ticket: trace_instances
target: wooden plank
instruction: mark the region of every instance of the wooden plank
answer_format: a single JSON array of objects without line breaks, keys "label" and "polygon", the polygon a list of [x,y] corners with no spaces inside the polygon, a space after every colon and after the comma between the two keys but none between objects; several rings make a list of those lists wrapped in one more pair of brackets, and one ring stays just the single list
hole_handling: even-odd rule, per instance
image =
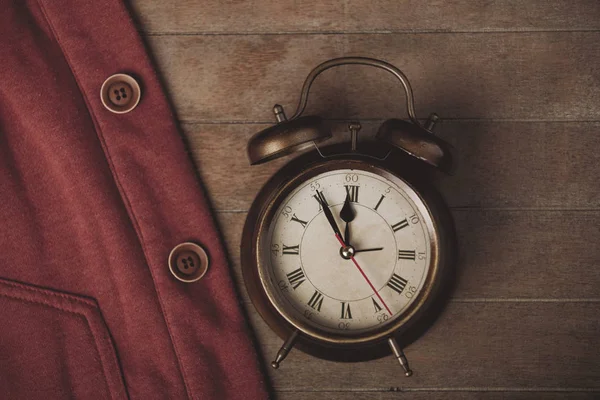
[{"label": "wooden plank", "polygon": [[[466,34],[439,35],[357,35],[349,38],[345,53],[384,59],[401,68],[405,66],[417,98],[416,105],[424,117],[432,110],[448,118],[474,118],[554,120],[598,120],[600,116],[600,86],[598,82],[600,71],[597,61],[600,56],[600,33],[555,33]],[[390,78],[373,69],[353,68],[358,71],[348,75],[347,97],[358,101],[349,101],[344,116],[352,118],[365,115],[371,118],[386,118],[398,112],[399,91],[390,90]],[[366,86],[360,82],[370,82]]]},{"label": "wooden plank", "polygon": [[414,0],[401,2],[393,0],[377,0],[373,1],[349,1],[345,29],[361,31],[409,31],[481,32],[514,30],[516,31],[596,29],[600,28],[600,8],[598,2],[593,0],[581,0],[566,2],[537,0],[524,2],[519,0],[497,1],[483,3],[476,1],[447,1],[431,3]]},{"label": "wooden plank", "polygon": [[[453,214],[456,223],[460,255],[456,272],[457,282],[453,298],[465,300],[494,299],[594,299],[600,305],[600,249],[595,245],[600,232],[600,211],[586,212],[572,211],[455,210]],[[248,301],[241,277],[239,250],[242,229],[247,213],[217,213],[220,225],[223,229],[227,247],[244,301]]]},{"label": "wooden plank", "polygon": [[[305,76],[317,63],[341,55],[342,37],[304,36],[202,36],[198,37],[172,36],[149,37],[150,46],[157,59],[159,69],[164,77],[180,119],[211,121],[236,121],[273,120],[272,108],[275,103],[282,100],[296,102]],[[320,80],[319,87],[315,87],[315,97],[330,104],[335,104],[338,93],[333,89],[340,86],[330,75],[329,81]]]},{"label": "wooden plank", "polygon": [[600,146],[599,123],[505,123],[491,122],[469,123],[449,121],[440,125],[439,135],[455,146],[458,167],[454,176],[440,178],[438,182],[440,189],[451,206],[458,207],[561,208],[598,208],[600,204],[600,189],[596,175],[589,166],[600,163],[600,153],[595,150]]},{"label": "wooden plank", "polygon": [[600,8],[596,0],[552,1],[535,0],[525,2],[514,0],[482,3],[475,1],[447,2],[430,3],[414,0],[400,2],[391,0],[328,2],[309,0],[300,2],[289,0],[261,0],[249,2],[209,0],[164,1],[156,0],[132,0],[131,5],[134,12],[139,18],[144,30],[147,34],[257,33],[308,32],[331,32],[350,33],[374,31],[398,32],[431,31],[457,32],[472,31],[480,32],[514,30],[524,31],[535,30],[586,30],[600,28]]},{"label": "wooden plank", "polygon": [[[457,172],[450,177],[440,175],[437,184],[449,205],[454,207],[600,208],[600,188],[595,169],[588,166],[600,164],[600,146],[599,123],[545,123],[446,121],[439,125],[437,132],[455,147],[458,164]],[[271,175],[284,165],[287,160],[278,160],[262,165],[250,167],[246,155],[246,147],[249,137],[268,125],[244,124],[184,124],[185,132],[194,158],[216,210],[247,210],[258,191]],[[380,123],[363,123],[362,138],[371,138]],[[347,139],[346,124],[334,124],[337,141]]]},{"label": "wooden plank", "polygon": [[433,399],[440,400],[529,400],[587,400],[598,399],[600,391],[594,392],[570,392],[566,391],[554,392],[526,391],[528,392],[510,391],[489,392],[483,391],[459,391],[455,392],[437,391],[408,391],[389,392],[324,392],[320,391],[298,392],[277,392],[276,400],[313,400],[316,398],[326,398],[329,400],[402,400],[406,399],[415,400],[429,400]]},{"label": "wooden plank", "polygon": [[[520,304],[451,303],[445,312],[427,333],[405,350],[415,374],[409,379],[404,377],[397,362],[390,356],[379,360],[352,364],[338,363],[316,359],[298,351],[292,351],[279,370],[269,370],[274,389],[282,391],[312,391],[316,389],[326,391],[355,390],[386,390],[392,388],[448,389],[495,390],[503,388],[513,388],[546,390],[554,388],[583,388],[600,391],[600,335],[600,321],[597,317],[600,308],[599,304],[548,304],[544,303]],[[265,360],[271,360],[282,342],[264,323],[251,307],[249,311],[251,322],[257,332],[261,350]]]},{"label": "wooden plank", "polygon": [[[542,32],[531,33],[450,34],[444,35],[420,34],[344,35],[172,36],[156,36],[148,39],[181,119],[188,121],[273,121],[271,110],[274,103],[282,103],[291,115],[296,104],[302,83],[311,69],[327,59],[348,54],[382,58],[403,69],[413,84],[418,114],[423,117],[433,110],[446,118],[468,118],[578,120],[600,120],[600,87],[599,82],[600,32]],[[348,118],[377,119],[405,115],[403,94],[390,75],[377,70],[354,66],[351,71],[346,67],[326,72],[317,79],[308,109],[330,118]]]},{"label": "wooden plank", "polygon": [[134,13],[138,18],[144,31],[148,34],[178,34],[263,32],[272,33],[295,31],[340,31],[343,27],[343,18],[340,18],[344,7],[342,2],[325,2],[317,0],[291,1],[266,0],[250,1],[194,0],[179,1],[143,0],[131,0],[130,4]]},{"label": "wooden plank", "polygon": [[558,211],[510,211],[504,210],[486,211],[457,210],[453,212],[459,241],[458,280],[455,297],[462,298],[523,298],[527,299],[544,298],[591,298],[600,299],[600,250],[590,245],[598,239],[600,232],[600,212]]}]

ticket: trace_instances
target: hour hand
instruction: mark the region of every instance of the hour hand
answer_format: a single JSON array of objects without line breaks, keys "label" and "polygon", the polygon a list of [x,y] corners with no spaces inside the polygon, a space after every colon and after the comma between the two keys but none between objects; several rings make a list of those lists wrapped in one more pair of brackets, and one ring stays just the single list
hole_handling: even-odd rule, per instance
[{"label": "hour hand", "polygon": [[340,218],[346,223],[344,239],[346,244],[350,246],[350,228],[349,223],[353,221],[356,215],[350,204],[350,199],[349,195],[347,195],[343,206],[340,212]]},{"label": "hour hand", "polygon": [[320,204],[327,219],[335,234],[340,238],[342,237],[341,233],[335,221],[334,217],[322,192],[323,191],[316,191],[317,195],[316,197]]}]

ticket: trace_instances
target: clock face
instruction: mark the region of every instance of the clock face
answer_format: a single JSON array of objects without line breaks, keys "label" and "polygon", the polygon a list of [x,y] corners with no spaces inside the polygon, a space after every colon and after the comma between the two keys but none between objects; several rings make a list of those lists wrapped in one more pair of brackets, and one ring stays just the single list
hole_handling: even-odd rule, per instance
[{"label": "clock face", "polygon": [[[399,178],[389,179],[380,174],[360,169],[338,169],[316,175],[290,191],[281,201],[268,225],[268,231],[260,246],[263,281],[272,301],[285,318],[292,323],[339,335],[359,335],[383,328],[399,320],[416,300],[424,288],[432,262],[433,223],[426,207],[412,188]],[[323,199],[341,233],[337,238],[324,210]],[[346,238],[346,223],[348,219],[348,237]]]}]

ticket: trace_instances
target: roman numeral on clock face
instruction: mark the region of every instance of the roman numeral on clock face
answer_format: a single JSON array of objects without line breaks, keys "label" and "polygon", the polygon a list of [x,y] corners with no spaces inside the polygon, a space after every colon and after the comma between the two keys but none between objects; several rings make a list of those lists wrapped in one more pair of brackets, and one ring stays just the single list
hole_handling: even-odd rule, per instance
[{"label": "roman numeral on clock face", "polygon": [[387,284],[388,287],[395,291],[399,294],[401,294],[405,287],[408,282],[408,281],[396,274],[393,274],[392,278],[390,280]]},{"label": "roman numeral on clock face", "polygon": [[382,308],[377,301],[373,298],[371,298],[372,300],[375,311],[375,313],[376,313],[382,310]]},{"label": "roman numeral on clock face", "polygon": [[312,296],[308,302],[308,305],[312,308],[320,312],[323,301],[323,295],[319,292],[315,290],[314,294]]},{"label": "roman numeral on clock face", "polygon": [[359,188],[359,186],[353,185],[345,185],[346,191],[349,198],[350,202],[358,202]]},{"label": "roman numeral on clock face", "polygon": [[299,268],[287,274],[286,274],[288,279],[294,290],[298,288],[305,280],[305,275],[301,268]]},{"label": "roman numeral on clock face", "polygon": [[396,232],[408,226],[409,224],[406,218],[403,220],[393,225],[392,226],[393,231]]},{"label": "roman numeral on clock face", "polygon": [[295,214],[293,214],[291,220],[297,222],[301,224],[303,228],[305,228],[307,224],[307,221],[300,220]]},{"label": "roman numeral on clock face", "polygon": [[282,250],[282,254],[293,255],[298,255],[299,253],[299,245],[293,246],[287,246],[284,244],[282,244],[283,248]]},{"label": "roman numeral on clock face", "polygon": [[[319,211],[323,210],[322,209],[322,201],[319,197],[318,194],[313,195],[313,196],[317,202],[319,206]],[[323,201],[324,201],[326,206],[329,206],[326,200],[324,198]]]},{"label": "roman numeral on clock face", "polygon": [[379,200],[374,208],[375,211],[377,211],[379,207],[385,198],[385,195],[381,195],[380,199]]},{"label": "roman numeral on clock face", "polygon": [[414,250],[398,250],[398,259],[415,260],[416,255],[416,251]]},{"label": "roman numeral on clock face", "polygon": [[349,303],[341,302],[341,319],[352,319],[351,308],[350,310],[350,305]]}]

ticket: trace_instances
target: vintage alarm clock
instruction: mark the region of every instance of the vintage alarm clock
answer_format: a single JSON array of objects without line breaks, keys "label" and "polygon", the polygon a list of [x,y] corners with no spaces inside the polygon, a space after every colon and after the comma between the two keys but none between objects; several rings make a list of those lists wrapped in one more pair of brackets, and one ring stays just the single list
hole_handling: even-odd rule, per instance
[{"label": "vintage alarm clock", "polygon": [[[413,375],[402,348],[422,334],[440,312],[452,281],[456,246],[452,220],[445,204],[430,184],[432,170],[450,171],[452,164],[450,146],[431,132],[438,116],[433,113],[423,127],[416,118],[412,91],[409,81],[399,69],[384,61],[359,57],[345,57],[328,61],[315,68],[305,79],[296,113],[289,120],[279,104],[274,107],[277,124],[254,135],[247,146],[251,165],[263,163],[299,151],[313,149],[283,167],[261,189],[251,207],[245,224],[241,246],[243,277],[252,302],[264,320],[284,341],[271,365],[276,369],[294,346],[314,356],[340,361],[359,361],[373,359],[393,352],[408,376]],[[319,143],[333,136],[326,122],[318,116],[301,116],[306,106],[311,85],[318,75],[329,68],[349,64],[373,66],[392,73],[401,82],[406,94],[409,122],[398,119],[386,120],[379,129],[375,141],[358,145],[359,122],[349,124],[351,142],[320,148]]]}]

